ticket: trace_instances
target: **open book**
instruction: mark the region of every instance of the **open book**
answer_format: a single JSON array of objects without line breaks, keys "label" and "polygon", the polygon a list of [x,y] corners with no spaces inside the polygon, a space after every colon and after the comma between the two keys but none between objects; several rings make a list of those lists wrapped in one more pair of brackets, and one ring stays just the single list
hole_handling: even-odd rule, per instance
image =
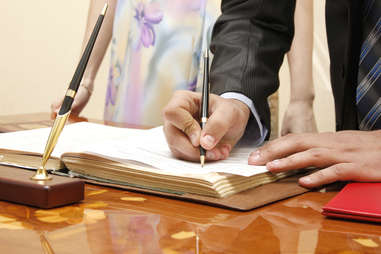
[{"label": "open book", "polygon": [[[163,192],[174,193],[189,193],[221,198],[267,183],[275,181],[286,176],[291,173],[283,173],[273,174],[267,171],[264,166],[252,166],[247,164],[248,155],[253,148],[235,148],[228,159],[216,162],[207,162],[205,166],[201,168],[200,163],[178,160],[172,156],[168,147],[161,127],[145,130],[114,127],[91,123],[83,122],[66,125],[46,167],[56,172],[66,166],[70,171],[71,175],[107,183],[112,183]],[[41,157],[51,128],[38,129],[0,134],[0,164],[13,165],[21,167],[36,168],[40,165]]]}]

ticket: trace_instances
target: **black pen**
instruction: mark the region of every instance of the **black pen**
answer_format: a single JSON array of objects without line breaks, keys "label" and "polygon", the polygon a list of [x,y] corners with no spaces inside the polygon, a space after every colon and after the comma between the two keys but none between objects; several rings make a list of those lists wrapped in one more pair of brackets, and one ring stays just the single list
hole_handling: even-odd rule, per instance
[{"label": "black pen", "polygon": [[69,116],[71,111],[71,107],[78,89],[83,76],[94,45],[102,24],[108,6],[107,2],[103,8],[101,13],[98,18],[88,42],[78,65],[76,69],[73,77],[67,90],[63,101],[55,120],[49,135],[42,159],[41,165],[38,169],[35,175],[31,177],[34,180],[48,180],[52,178],[48,175],[45,169],[45,166],[58,140],[60,134]]},{"label": "black pen", "polygon": [[[209,97],[209,51],[207,48],[204,53],[204,64],[203,85],[202,89],[201,110],[201,119],[200,124],[202,129],[204,128],[208,119],[208,115]],[[205,158],[206,152],[204,148],[200,146],[200,159],[201,167],[203,167],[205,162]]]}]

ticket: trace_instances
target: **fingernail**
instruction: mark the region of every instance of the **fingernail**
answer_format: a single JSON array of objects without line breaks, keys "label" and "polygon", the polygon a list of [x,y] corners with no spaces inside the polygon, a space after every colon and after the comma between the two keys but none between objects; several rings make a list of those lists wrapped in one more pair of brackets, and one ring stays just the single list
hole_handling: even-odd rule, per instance
[{"label": "fingernail", "polygon": [[281,163],[282,162],[278,159],[275,160],[268,163],[268,166],[272,167],[276,167],[280,165]]},{"label": "fingernail", "polygon": [[302,184],[308,185],[312,184],[312,180],[311,177],[308,176],[300,178],[301,185]]},{"label": "fingernail", "polygon": [[206,154],[206,158],[210,160],[214,160],[216,158],[214,153],[209,151],[207,151]]},{"label": "fingernail", "polygon": [[207,135],[203,137],[204,143],[207,147],[205,148],[212,148],[214,145],[215,141],[214,137],[210,136],[211,135]]},{"label": "fingernail", "polygon": [[231,149],[231,144],[224,144],[223,147],[227,149],[229,153],[230,153],[230,152],[232,148]]},{"label": "fingernail", "polygon": [[253,152],[252,152],[250,156],[250,160],[253,161],[259,161],[260,159],[260,151],[258,150]]},{"label": "fingernail", "polygon": [[198,146],[197,137],[197,135],[193,133],[193,134],[190,135],[190,139],[193,146]]},{"label": "fingernail", "polygon": [[224,145],[221,149],[222,155],[223,155],[223,159],[225,159],[229,156],[229,152],[230,152],[229,148],[225,146]]}]

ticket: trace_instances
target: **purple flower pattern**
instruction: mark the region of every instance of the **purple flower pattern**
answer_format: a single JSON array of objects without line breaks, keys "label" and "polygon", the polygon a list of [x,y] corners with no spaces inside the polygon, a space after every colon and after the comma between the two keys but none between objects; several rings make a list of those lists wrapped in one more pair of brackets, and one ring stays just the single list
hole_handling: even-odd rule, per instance
[{"label": "purple flower pattern", "polygon": [[116,97],[116,89],[113,83],[114,76],[113,73],[113,67],[111,66],[109,70],[108,83],[106,93],[106,102],[105,100],[106,106],[110,104],[115,105]]},{"label": "purple flower pattern", "polygon": [[135,14],[134,18],[137,20],[140,31],[140,38],[138,48],[142,45],[147,48],[155,44],[155,36],[154,25],[158,24],[162,21],[163,17],[163,12],[159,9],[157,5],[153,3],[144,5],[141,1],[135,9]]},{"label": "purple flower pattern", "polygon": [[[195,90],[197,85],[197,78],[200,73],[200,55],[203,50],[204,33],[210,30],[219,12],[220,0],[134,0],[128,1],[122,0],[117,3],[113,34],[113,42],[111,46],[111,67],[106,98],[105,119],[112,121],[143,125],[154,126],[161,123],[160,112],[166,102],[168,95],[174,91],[180,89]],[[176,68],[167,68],[168,64],[172,67],[174,56],[176,60]]]}]

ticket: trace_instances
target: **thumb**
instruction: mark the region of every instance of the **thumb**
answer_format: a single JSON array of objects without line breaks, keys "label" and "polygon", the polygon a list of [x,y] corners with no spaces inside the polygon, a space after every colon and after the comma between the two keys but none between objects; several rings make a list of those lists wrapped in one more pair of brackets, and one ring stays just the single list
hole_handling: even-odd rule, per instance
[{"label": "thumb", "polygon": [[225,111],[223,115],[221,110],[217,110],[210,116],[204,128],[201,133],[200,142],[201,146],[208,150],[210,150],[214,148],[227,133],[231,127],[230,122],[231,124],[231,121],[227,121],[225,120],[227,115]]},{"label": "thumb", "polygon": [[201,146],[208,150],[213,149],[218,143],[219,145],[228,144],[232,148],[238,141],[241,138],[246,127],[250,111],[245,104],[239,101],[232,99],[227,99],[221,98],[218,103],[214,108],[214,110],[210,116],[201,134],[200,142]]}]

